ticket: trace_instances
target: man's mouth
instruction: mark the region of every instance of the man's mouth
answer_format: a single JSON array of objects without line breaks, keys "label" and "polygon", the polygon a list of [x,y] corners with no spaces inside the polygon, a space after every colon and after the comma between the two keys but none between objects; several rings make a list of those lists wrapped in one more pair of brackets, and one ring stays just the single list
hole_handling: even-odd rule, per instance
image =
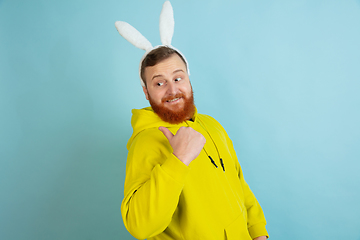
[{"label": "man's mouth", "polygon": [[171,102],[169,103],[174,102],[180,99],[180,97],[176,98],[170,100],[165,101],[167,102]]}]

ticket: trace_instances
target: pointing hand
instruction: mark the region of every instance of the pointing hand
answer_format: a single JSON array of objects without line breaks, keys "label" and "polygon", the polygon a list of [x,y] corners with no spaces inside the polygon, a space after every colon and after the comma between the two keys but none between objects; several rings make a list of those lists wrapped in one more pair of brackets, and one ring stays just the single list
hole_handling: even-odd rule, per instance
[{"label": "pointing hand", "polygon": [[181,161],[185,164],[188,165],[199,155],[206,141],[205,137],[200,133],[196,131],[190,127],[180,127],[176,134],[174,136],[167,128],[163,127],[159,127],[159,129],[165,136],[168,140],[170,144],[173,149],[173,154]]}]

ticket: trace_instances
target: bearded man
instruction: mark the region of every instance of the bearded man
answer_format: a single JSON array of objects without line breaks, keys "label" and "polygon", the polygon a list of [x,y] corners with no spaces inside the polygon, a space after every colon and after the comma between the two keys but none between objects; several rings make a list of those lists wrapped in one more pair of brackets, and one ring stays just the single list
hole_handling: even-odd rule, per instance
[{"label": "bearded man", "polygon": [[212,117],[198,113],[194,103],[193,93],[187,69],[187,63],[182,55],[172,47],[162,46],[154,49],[146,55],[141,64],[141,78],[143,82],[143,91],[151,106],[143,109],[134,109],[131,122],[133,133],[127,144],[128,153],[124,191],[124,197],[121,208],[124,223],[129,232],[137,239],[194,239],[209,240],[230,239],[249,240],[253,239],[262,240],[266,239],[268,235],[265,227],[266,221],[261,207],[245,181],[232,143],[222,126]]}]

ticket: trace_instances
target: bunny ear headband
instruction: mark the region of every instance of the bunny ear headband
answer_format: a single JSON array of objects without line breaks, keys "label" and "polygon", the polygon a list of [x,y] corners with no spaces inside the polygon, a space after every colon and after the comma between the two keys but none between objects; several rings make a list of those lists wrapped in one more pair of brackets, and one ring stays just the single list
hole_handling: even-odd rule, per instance
[{"label": "bunny ear headband", "polygon": [[[173,9],[169,1],[165,1],[160,16],[159,26],[160,30],[160,36],[162,45],[154,47],[152,45],[141,33],[132,26],[126,22],[120,21],[115,22],[115,26],[119,33],[119,34],[136,47],[142,49],[146,51],[142,58],[140,62],[139,73],[141,70],[141,64],[143,60],[147,55],[148,53],[157,48],[164,46],[166,46],[173,49],[182,56],[186,63],[187,71],[190,76],[187,60],[181,52],[175,48],[171,46],[171,43],[174,31],[174,24]],[[140,72],[141,86],[145,87],[144,83],[145,79],[141,79],[141,74]]]}]

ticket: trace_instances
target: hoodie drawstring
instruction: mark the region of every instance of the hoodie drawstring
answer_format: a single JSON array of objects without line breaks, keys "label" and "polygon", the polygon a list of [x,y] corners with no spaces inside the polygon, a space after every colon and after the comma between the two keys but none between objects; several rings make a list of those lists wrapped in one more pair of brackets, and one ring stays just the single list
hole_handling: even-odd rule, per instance
[{"label": "hoodie drawstring", "polygon": [[[220,158],[220,154],[215,142],[212,137],[208,130],[207,129],[204,125],[202,121],[198,118],[199,122],[201,122],[201,125],[205,131],[206,131],[213,143],[217,152],[220,162],[222,168],[225,173],[225,166],[221,157]],[[217,168],[218,168],[217,164],[215,162],[212,158],[207,152],[204,146],[203,149],[213,165]],[[188,122],[187,125],[189,126]]]}]

